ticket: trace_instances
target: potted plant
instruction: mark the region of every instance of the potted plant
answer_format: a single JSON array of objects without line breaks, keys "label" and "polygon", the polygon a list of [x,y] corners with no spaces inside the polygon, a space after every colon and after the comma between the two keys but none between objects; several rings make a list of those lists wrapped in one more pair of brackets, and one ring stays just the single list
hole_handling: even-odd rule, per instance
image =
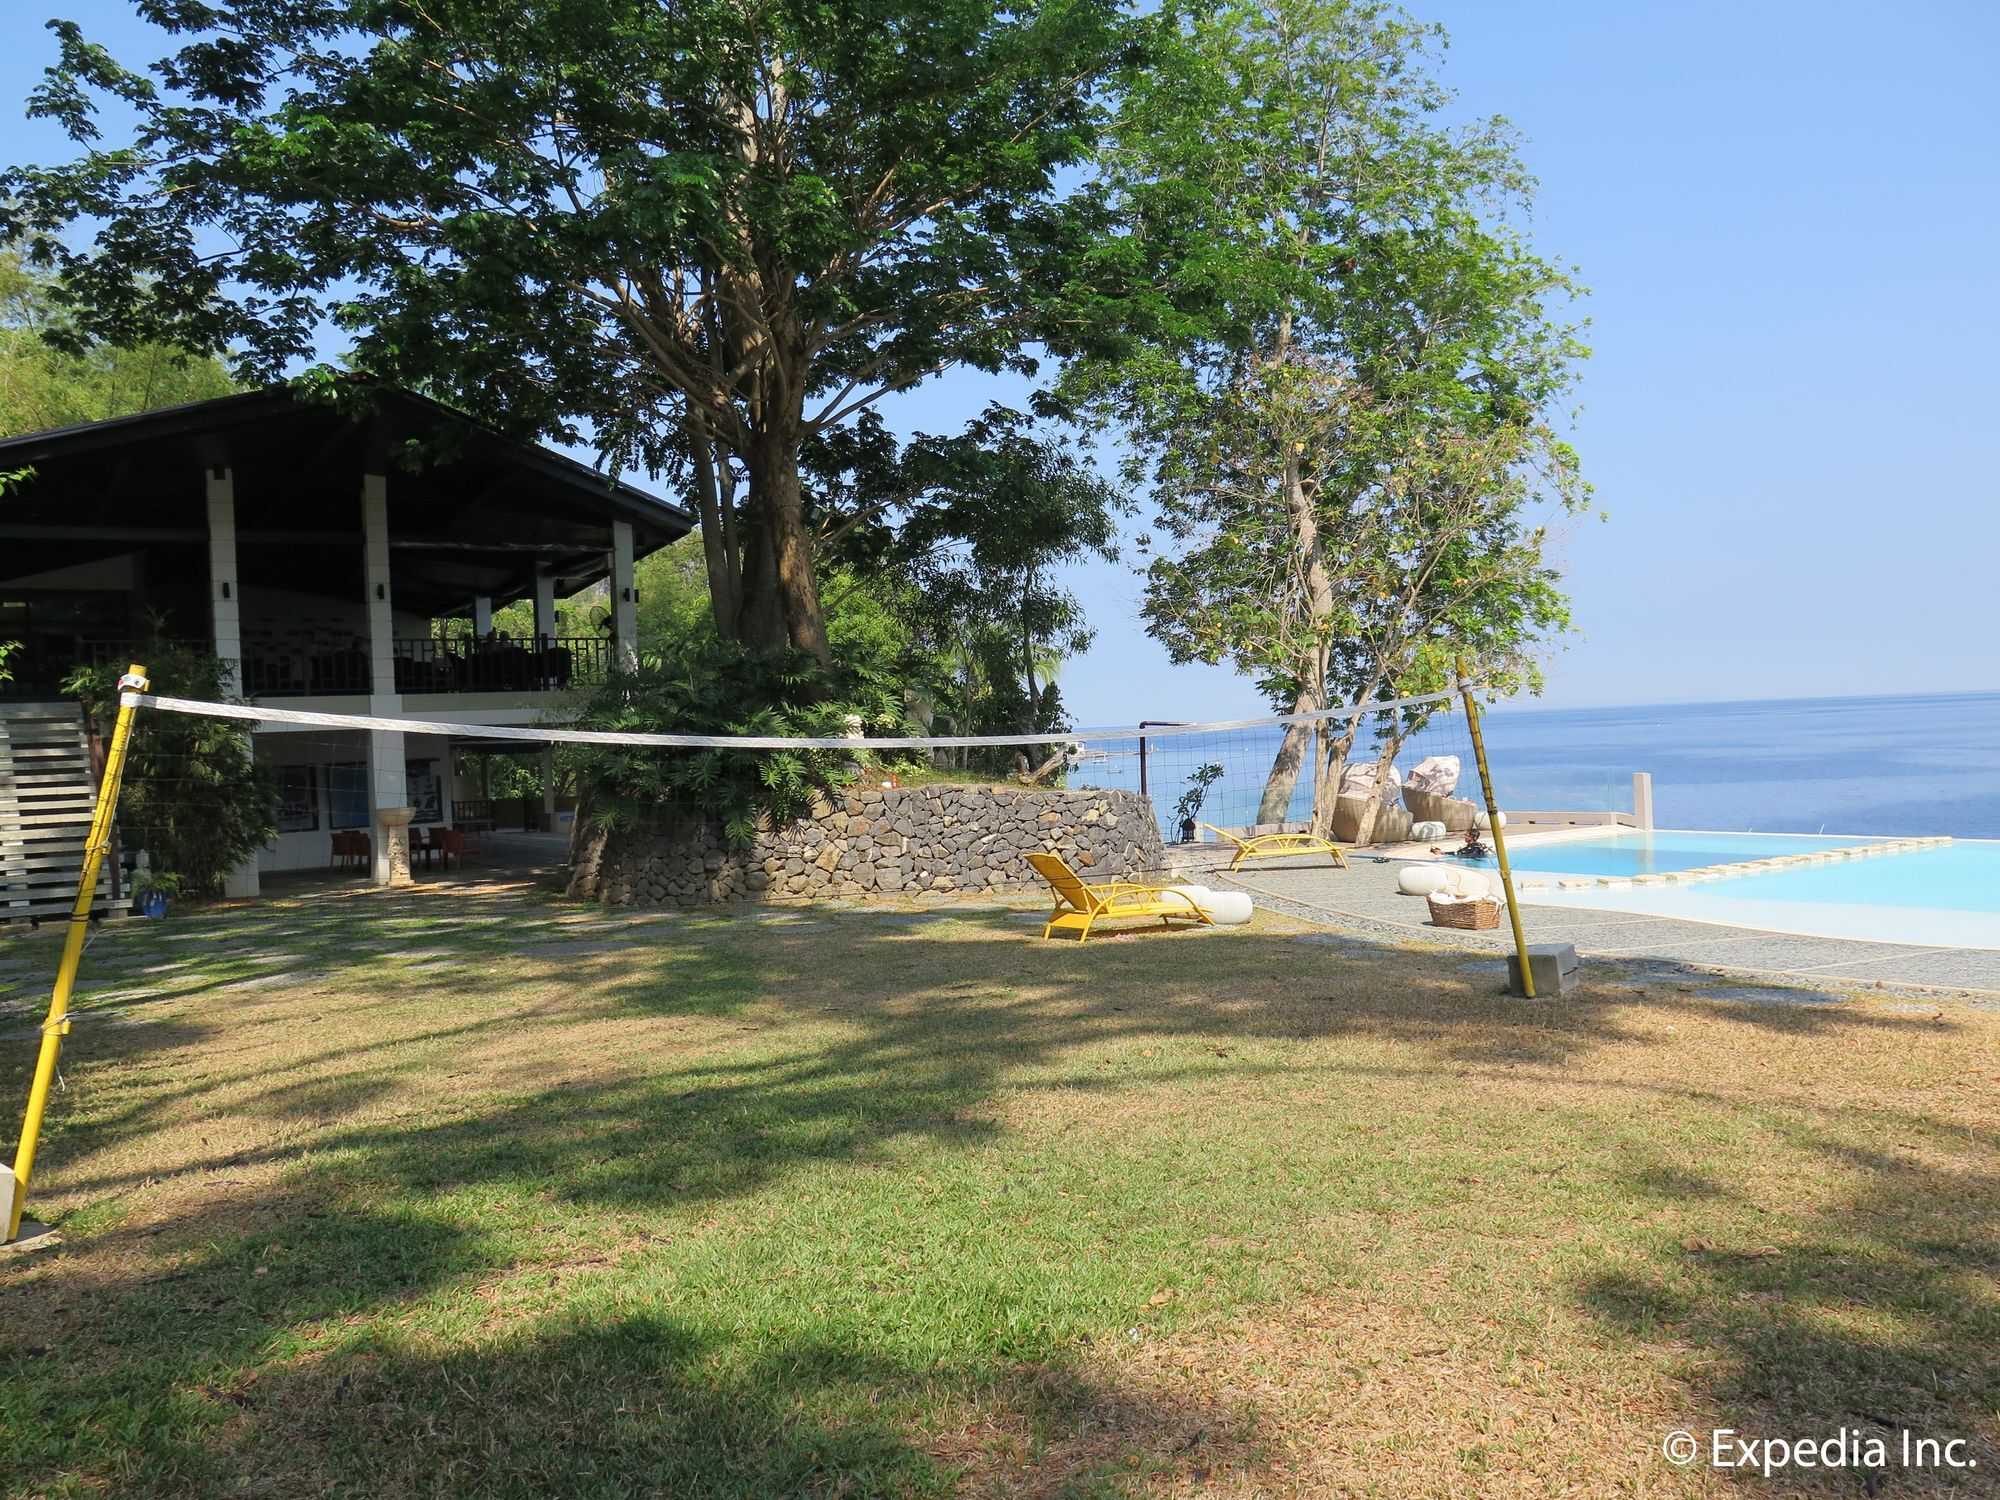
[{"label": "potted plant", "polygon": [[147,871],[140,872],[135,878],[133,888],[135,909],[144,917],[158,920],[166,915],[169,899],[179,893],[182,883],[178,875],[168,872]]},{"label": "potted plant", "polygon": [[1194,843],[1198,816],[1204,806],[1209,789],[1223,774],[1223,767],[1216,763],[1206,763],[1197,768],[1188,778],[1185,788],[1177,802],[1174,811],[1182,843]]}]

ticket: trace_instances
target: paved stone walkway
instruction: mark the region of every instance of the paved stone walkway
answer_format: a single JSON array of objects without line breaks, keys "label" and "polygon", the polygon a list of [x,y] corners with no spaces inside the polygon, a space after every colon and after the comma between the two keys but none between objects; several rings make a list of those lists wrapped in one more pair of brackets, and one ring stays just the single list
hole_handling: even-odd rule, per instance
[{"label": "paved stone walkway", "polygon": [[[1757,931],[1633,913],[1523,903],[1522,912],[1529,942],[1572,942],[1581,954],[1597,958],[1670,964],[1749,975],[1787,983],[1849,989],[1859,986],[1951,994],[1982,1005],[2000,1005],[2000,951],[1928,948]],[[1476,933],[1430,927],[1423,898],[1400,895],[1395,884],[1401,862],[1354,857],[1347,871],[1301,862],[1202,876],[1211,885],[1235,884],[1274,910],[1351,930],[1483,951],[1506,952],[1513,942],[1505,924],[1496,932]]]}]

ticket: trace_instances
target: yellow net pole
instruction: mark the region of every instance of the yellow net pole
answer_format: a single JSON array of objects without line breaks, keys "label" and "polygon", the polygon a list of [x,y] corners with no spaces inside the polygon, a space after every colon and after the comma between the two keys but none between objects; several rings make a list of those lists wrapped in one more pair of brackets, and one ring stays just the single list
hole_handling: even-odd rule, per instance
[{"label": "yellow net pole", "polygon": [[148,684],[143,665],[133,664],[119,683],[121,698],[97,796],[78,885],[47,1018],[42,1029],[39,1055],[13,1168],[4,1244],[17,1239],[47,1100],[55,1076],[62,1038],[69,1030],[68,1009],[83,950],[102,861],[107,851],[135,709],[125,695],[146,691]]},{"label": "yellow net pole", "polygon": [[1522,993],[1525,998],[1535,998],[1534,980],[1523,926],[1512,878],[1502,825],[1502,814],[1496,801],[1484,746],[1479,713],[1466,661],[1462,657],[1458,663],[1460,683],[1476,763],[1489,816],[1489,823],[1518,958]]}]

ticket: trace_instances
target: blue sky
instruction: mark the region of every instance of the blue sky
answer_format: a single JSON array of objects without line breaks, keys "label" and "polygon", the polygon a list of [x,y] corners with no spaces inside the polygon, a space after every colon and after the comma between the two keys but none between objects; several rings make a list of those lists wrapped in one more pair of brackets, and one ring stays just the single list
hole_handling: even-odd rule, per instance
[{"label": "blue sky", "polygon": [[[1534,228],[1544,253],[1580,268],[1593,324],[1575,439],[1608,521],[1577,523],[1561,544],[1580,631],[1549,668],[1551,706],[2000,688],[2000,442],[1995,421],[2000,305],[1991,265],[2000,225],[1992,144],[2000,5],[1933,0],[1909,6],[1710,0],[1430,0],[1411,9],[1451,33],[1444,71],[1469,112],[1506,114],[1524,134],[1526,159],[1542,181]],[[1064,696],[1079,724],[1225,717],[1258,711],[1255,692],[1225,669],[1173,668],[1136,622],[1139,581],[1123,566],[1079,568],[1073,581],[1099,629],[1097,644],[1063,673]],[[0,100],[20,101],[53,51],[40,17],[73,16],[126,62],[155,56],[127,5],[109,0],[13,0],[0,27]],[[900,427],[952,428],[997,392],[992,382],[954,376],[910,396],[892,416]],[[8,108],[1,156],[10,161],[57,159],[65,143]]]}]

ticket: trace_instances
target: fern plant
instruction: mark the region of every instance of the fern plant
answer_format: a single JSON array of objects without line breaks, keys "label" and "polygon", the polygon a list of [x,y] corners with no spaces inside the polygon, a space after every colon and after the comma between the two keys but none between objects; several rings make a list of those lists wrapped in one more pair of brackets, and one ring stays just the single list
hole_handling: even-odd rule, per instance
[{"label": "fern plant", "polygon": [[[586,701],[580,727],[614,732],[786,737],[838,737],[850,731],[850,717],[859,717],[865,735],[914,733],[905,716],[901,684],[866,663],[825,668],[806,652],[759,653],[729,641],[706,638],[684,643],[668,656],[650,659],[636,672],[615,677]],[[740,750],[583,744],[574,748],[574,761],[587,814],[600,828],[631,830],[668,813],[719,823],[730,843],[749,845],[762,822],[781,823],[804,815],[818,795],[847,786],[856,776],[855,752],[843,749]]]}]

